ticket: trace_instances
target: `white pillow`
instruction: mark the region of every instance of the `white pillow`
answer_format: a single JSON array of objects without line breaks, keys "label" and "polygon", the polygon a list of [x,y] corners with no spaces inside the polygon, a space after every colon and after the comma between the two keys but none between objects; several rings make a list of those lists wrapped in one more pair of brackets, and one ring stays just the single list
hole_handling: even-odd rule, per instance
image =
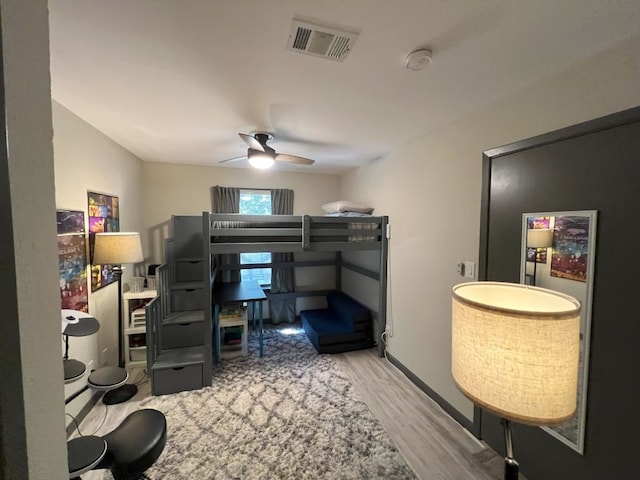
[{"label": "white pillow", "polygon": [[370,214],[373,212],[373,208],[364,206],[360,204],[349,201],[342,200],[333,202],[322,205],[322,209],[327,213],[354,212]]}]

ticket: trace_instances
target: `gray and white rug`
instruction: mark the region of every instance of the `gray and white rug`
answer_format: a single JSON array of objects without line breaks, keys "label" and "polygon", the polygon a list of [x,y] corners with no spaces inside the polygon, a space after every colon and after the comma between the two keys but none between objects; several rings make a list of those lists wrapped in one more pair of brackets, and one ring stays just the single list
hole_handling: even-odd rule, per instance
[{"label": "gray and white rug", "polygon": [[266,330],[265,357],[258,358],[256,334],[250,335],[249,356],[225,361],[214,372],[212,386],[199,390],[152,398],[142,402],[141,408],[155,408],[166,414],[168,425],[167,444],[161,457],[146,473],[153,480],[172,479],[412,479],[416,478],[383,428],[357,394],[351,384],[329,356],[317,354],[303,331],[297,328]]}]

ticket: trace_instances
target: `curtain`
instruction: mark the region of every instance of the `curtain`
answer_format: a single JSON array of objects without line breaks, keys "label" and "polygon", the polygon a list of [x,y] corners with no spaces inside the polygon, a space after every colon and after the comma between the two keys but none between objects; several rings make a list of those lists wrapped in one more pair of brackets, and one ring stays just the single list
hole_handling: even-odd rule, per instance
[{"label": "curtain", "polygon": [[[239,213],[240,189],[233,187],[229,187],[213,186],[211,190],[212,213]],[[224,283],[233,282],[239,282],[241,279],[239,268],[234,270],[223,270],[216,276],[216,280]],[[220,254],[215,256],[215,261],[217,265],[240,265],[240,258],[239,254]],[[222,222],[230,225],[218,225],[222,227],[231,227],[233,222]]]},{"label": "curtain", "polygon": [[239,213],[240,193],[240,188],[228,187],[215,186],[211,188],[211,197],[212,213]]},{"label": "curtain", "polygon": [[[295,299],[280,299],[274,298],[269,300],[269,307],[272,321],[274,324],[283,322],[290,323],[294,322],[296,313],[295,308],[296,304]],[[293,292],[295,283],[293,267],[280,267],[276,268],[272,268],[271,289],[271,293],[284,293]],[[272,189],[271,194],[272,215],[293,215],[293,209],[294,191],[289,189]],[[294,261],[293,253],[272,253],[272,263]]]}]

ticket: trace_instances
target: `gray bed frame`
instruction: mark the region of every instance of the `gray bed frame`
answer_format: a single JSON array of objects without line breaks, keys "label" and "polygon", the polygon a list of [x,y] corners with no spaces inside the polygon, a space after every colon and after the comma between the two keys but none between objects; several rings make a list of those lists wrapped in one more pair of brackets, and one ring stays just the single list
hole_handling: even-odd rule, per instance
[{"label": "gray bed frame", "polygon": [[[342,271],[345,269],[377,281],[378,308],[372,311],[377,323],[376,339],[379,357],[384,355],[384,344],[380,336],[386,327],[387,294],[388,216],[340,217],[297,215],[260,215],[218,214],[202,212],[203,252],[205,270],[210,286],[208,290],[211,294],[215,277],[218,272],[229,269],[236,270],[247,268],[335,266],[335,290],[309,290],[268,294],[269,298],[294,298],[312,296],[324,296],[330,291],[342,291]],[[215,255],[251,252],[335,252],[334,258],[329,260],[296,261],[265,264],[246,264],[216,265]],[[378,255],[378,270],[374,271],[343,258],[342,252],[376,251]],[[207,303],[207,318],[212,318],[212,297]]]}]

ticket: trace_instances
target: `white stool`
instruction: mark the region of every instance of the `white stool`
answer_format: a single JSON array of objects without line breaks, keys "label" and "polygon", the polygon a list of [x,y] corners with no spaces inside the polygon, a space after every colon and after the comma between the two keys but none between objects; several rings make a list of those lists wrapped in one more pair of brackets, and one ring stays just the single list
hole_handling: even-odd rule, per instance
[{"label": "white stool", "polygon": [[[219,331],[217,337],[218,345],[217,345],[220,358],[225,359],[234,358],[240,356],[248,356],[248,322],[245,316],[240,318],[220,319],[219,322]],[[242,327],[240,344],[228,345],[224,345],[223,337],[226,329],[233,327]]]}]

